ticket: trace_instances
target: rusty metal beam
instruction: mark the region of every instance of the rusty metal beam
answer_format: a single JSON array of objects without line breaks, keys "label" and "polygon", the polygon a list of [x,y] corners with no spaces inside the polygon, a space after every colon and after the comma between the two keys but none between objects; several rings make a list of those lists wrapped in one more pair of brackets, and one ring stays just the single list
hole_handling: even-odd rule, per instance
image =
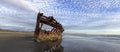
[{"label": "rusty metal beam", "polygon": [[[47,35],[51,33],[51,34],[56,35],[61,35],[64,30],[64,29],[60,23],[58,22],[51,16],[48,17],[43,15],[44,14],[39,12],[37,16],[37,18],[35,30],[34,35],[36,41],[38,37],[41,38],[45,36],[43,35]],[[52,27],[54,28],[50,31],[44,30],[42,28],[43,24],[45,24]]]},{"label": "rusty metal beam", "polygon": [[35,30],[34,35],[36,38],[39,34],[39,32],[40,28],[39,30],[40,23],[40,19],[43,14],[44,13],[38,13],[37,18]]}]

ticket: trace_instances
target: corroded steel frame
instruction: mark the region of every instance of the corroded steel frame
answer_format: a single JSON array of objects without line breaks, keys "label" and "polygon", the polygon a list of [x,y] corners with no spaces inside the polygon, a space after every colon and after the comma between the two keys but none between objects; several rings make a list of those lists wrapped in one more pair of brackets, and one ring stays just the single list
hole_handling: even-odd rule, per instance
[{"label": "corroded steel frame", "polygon": [[42,28],[43,24],[45,24],[52,27],[54,28],[50,30],[52,31],[47,31],[47,32],[55,33],[61,35],[64,30],[64,29],[61,24],[54,19],[53,16],[49,16],[49,17],[42,15],[44,14],[39,12],[37,16],[37,18],[35,30],[34,35],[35,39],[37,39],[39,35],[42,35],[39,33],[44,33],[45,32],[46,34],[46,31],[43,31],[42,32]]}]

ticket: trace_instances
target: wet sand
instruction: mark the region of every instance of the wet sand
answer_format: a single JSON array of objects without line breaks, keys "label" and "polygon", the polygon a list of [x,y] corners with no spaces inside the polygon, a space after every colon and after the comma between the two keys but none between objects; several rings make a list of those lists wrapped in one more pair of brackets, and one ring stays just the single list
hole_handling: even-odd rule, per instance
[{"label": "wet sand", "polygon": [[0,52],[46,52],[47,50],[47,52],[51,51],[58,52],[63,52],[63,47],[59,44],[61,44],[61,41],[57,42],[44,42],[38,43],[33,41],[33,33],[31,32],[0,32]]},{"label": "wet sand", "polygon": [[0,52],[51,52],[49,51],[54,52],[120,52],[120,44],[107,42],[108,41],[103,41],[89,38],[89,35],[86,39],[86,37],[81,37],[75,36],[77,37],[68,35],[63,35],[63,41],[59,42],[45,42],[39,43],[33,42],[33,33],[31,32],[27,33],[29,32],[4,32],[6,31],[2,32],[0,30]]}]

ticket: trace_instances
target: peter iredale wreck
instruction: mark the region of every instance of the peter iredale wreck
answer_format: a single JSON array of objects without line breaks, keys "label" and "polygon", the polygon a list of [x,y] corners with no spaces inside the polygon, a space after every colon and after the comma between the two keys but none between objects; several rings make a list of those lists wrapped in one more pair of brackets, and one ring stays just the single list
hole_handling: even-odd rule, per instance
[{"label": "peter iredale wreck", "polygon": [[[64,29],[60,23],[55,20],[53,16],[49,16],[49,17],[42,15],[44,14],[39,12],[37,16],[36,26],[34,34],[35,39],[34,40],[38,42],[39,41],[53,40],[57,40],[62,39],[62,34],[64,30]],[[52,29],[50,30],[46,30],[42,29],[43,25],[44,24],[45,24],[52,27]]]}]

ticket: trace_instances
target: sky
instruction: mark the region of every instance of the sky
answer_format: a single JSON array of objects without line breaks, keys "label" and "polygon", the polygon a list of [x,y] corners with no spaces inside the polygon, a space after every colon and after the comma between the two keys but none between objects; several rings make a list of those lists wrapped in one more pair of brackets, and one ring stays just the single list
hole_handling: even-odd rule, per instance
[{"label": "sky", "polygon": [[120,34],[120,0],[0,0],[0,29],[18,30],[21,31],[34,31],[36,20],[37,13],[40,11],[42,13],[47,16],[54,16],[55,19],[62,24],[65,29],[65,33],[78,33],[95,34]]}]

